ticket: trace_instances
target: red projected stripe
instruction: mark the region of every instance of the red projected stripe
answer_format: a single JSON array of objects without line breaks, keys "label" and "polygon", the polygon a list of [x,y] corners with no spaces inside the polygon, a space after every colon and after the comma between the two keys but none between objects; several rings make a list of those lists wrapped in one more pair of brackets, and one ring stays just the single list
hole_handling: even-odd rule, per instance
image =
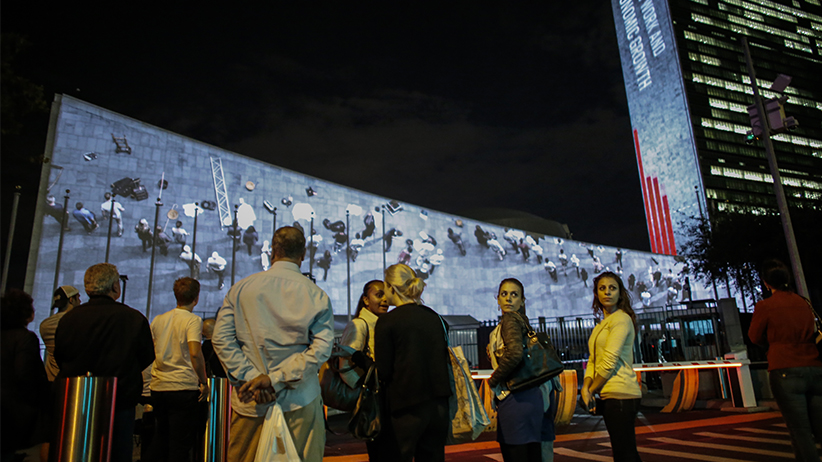
[{"label": "red projected stripe", "polygon": [[657,251],[653,237],[652,224],[648,192],[645,185],[645,180],[644,169],[641,156],[640,147],[638,136],[638,131],[634,128],[633,134],[635,145],[635,149],[637,157],[638,163],[640,180],[646,214],[646,223],[648,227],[648,235],[653,252],[657,252]]},{"label": "red projected stripe", "polygon": [[653,178],[653,190],[657,208],[656,206],[657,217],[655,230],[661,238],[661,242],[662,244],[660,253],[669,254],[669,245],[667,233],[665,231],[665,224],[663,208],[660,191],[658,177]]},{"label": "red projected stripe", "polygon": [[674,238],[671,215],[670,212],[667,195],[663,195],[662,199],[663,201],[663,208],[666,220],[665,225],[670,245],[670,250],[669,255],[677,255],[677,251]]},{"label": "red projected stripe", "polygon": [[655,246],[653,250],[656,253],[663,253],[657,209],[657,201],[654,194],[653,179],[649,175],[646,179],[646,185],[648,192],[650,207],[649,221],[652,231],[652,241]]}]

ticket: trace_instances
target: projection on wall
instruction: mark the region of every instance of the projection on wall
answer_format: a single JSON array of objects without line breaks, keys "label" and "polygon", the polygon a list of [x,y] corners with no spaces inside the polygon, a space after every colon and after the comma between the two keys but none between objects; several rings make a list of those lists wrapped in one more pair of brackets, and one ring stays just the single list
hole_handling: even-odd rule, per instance
[{"label": "projection on wall", "polygon": [[[671,257],[532,234],[421,208],[416,205],[359,191],[281,168],[168,132],[67,96],[58,96],[53,107],[51,162],[45,165],[37,210],[27,287],[31,288],[37,304],[37,325],[46,315],[54,284],[60,226],[46,200],[51,195],[62,206],[66,189],[71,190],[67,208],[73,212],[78,204],[95,215],[99,227],[88,230],[73,216],[67,217],[70,230],[65,232],[58,284],[82,287],[85,268],[105,260],[109,220],[103,217],[104,194],[114,189],[121,207],[122,235],[116,222],[112,223],[110,260],[127,279],[125,302],[145,314],[148,298],[151,241],[140,239],[154,224],[155,212],[159,212],[158,224],[169,241],[156,249],[150,318],[176,307],[172,291],[173,280],[190,274],[191,254],[183,249],[193,247],[195,202],[200,204],[196,232],[196,250],[202,291],[196,313],[209,317],[218,310],[231,283],[233,218],[236,205],[239,234],[234,266],[236,280],[267,268],[269,243],[275,226],[300,226],[308,236],[313,223],[314,234],[301,271],[313,274],[317,284],[329,294],[336,314],[345,315],[349,310],[345,234],[350,237],[350,305],[353,310],[365,282],[382,277],[384,247],[387,265],[402,261],[414,268],[427,284],[423,301],[443,314],[471,315],[479,320],[497,319],[496,293],[500,280],[513,276],[524,282],[529,317],[590,314],[593,276],[604,270],[621,271],[638,304],[657,305],[681,299],[684,281],[683,266]],[[695,299],[708,297],[708,292],[692,283],[691,296]],[[252,226],[258,235],[256,240],[243,238]],[[161,205],[158,210],[154,203],[161,194]]]}]

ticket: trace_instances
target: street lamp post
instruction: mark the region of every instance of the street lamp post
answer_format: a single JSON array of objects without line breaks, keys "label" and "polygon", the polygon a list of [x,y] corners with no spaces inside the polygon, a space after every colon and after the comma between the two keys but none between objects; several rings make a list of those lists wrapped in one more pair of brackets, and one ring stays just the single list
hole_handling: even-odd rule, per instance
[{"label": "street lamp post", "polygon": [[16,225],[16,218],[21,188],[18,184],[15,188],[9,231],[5,258],[2,277],[2,282],[0,282],[0,293],[5,293],[6,285],[8,278],[8,273],[10,264],[11,252],[13,242],[13,238]]},{"label": "street lamp post", "polygon": [[237,244],[238,224],[238,209],[239,205],[235,204],[234,217],[233,224],[232,247],[232,258],[231,281],[231,285],[233,286],[235,282],[236,255]]},{"label": "street lamp post", "polygon": [[158,235],[158,225],[160,208],[163,204],[160,196],[155,203],[155,210],[154,227],[150,265],[149,279],[148,284],[148,292],[146,310],[146,318],[150,320],[150,311],[153,283],[153,274],[155,263],[156,251],[156,247]]},{"label": "street lamp post", "polygon": [[65,229],[67,225],[68,209],[67,210],[68,205],[70,190],[66,189],[64,197],[64,201],[63,214],[61,222],[61,227],[57,253],[55,273],[52,292],[56,291],[58,286],[61,261]]},{"label": "street lamp post", "polygon": [[762,132],[762,138],[771,173],[773,177],[773,184],[790,258],[797,292],[800,296],[808,298],[809,294],[806,284],[790,215],[772,142],[770,138],[770,125],[758,87],[755,73],[746,36],[741,38],[749,75],[759,118],[765,126]]},{"label": "street lamp post", "polygon": [[347,274],[347,321],[350,322],[351,320],[351,285],[350,262],[350,225],[349,223],[350,211],[346,209],[346,252]]},{"label": "street lamp post", "polygon": [[198,264],[196,260],[197,256],[196,251],[196,247],[197,231],[198,221],[199,203],[195,201],[194,220],[194,224],[192,240],[192,248],[191,273],[191,278],[195,278],[195,265]]}]

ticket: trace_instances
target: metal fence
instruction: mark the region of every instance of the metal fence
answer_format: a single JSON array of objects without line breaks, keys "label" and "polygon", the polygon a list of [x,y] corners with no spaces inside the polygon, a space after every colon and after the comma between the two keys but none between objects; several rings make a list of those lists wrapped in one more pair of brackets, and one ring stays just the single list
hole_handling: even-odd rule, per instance
[{"label": "metal fence", "polygon": [[[634,362],[658,362],[692,360],[712,360],[728,351],[723,331],[723,323],[715,301],[707,300],[680,304],[641,308],[636,311],[638,325],[634,351]],[[529,320],[532,326],[537,332],[546,332],[550,337],[560,357],[567,367],[579,368],[588,358],[588,340],[598,321],[592,315],[549,318],[541,317]],[[497,325],[497,320],[482,322],[478,330],[478,342],[477,347],[480,353],[478,364],[480,368],[490,368],[490,363],[485,353],[490,333]]]}]

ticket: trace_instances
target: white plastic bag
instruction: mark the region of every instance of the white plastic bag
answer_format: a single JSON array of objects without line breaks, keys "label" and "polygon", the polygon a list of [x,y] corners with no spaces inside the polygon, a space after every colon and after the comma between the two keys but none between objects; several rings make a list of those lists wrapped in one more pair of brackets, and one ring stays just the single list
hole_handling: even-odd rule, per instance
[{"label": "white plastic bag", "polygon": [[280,462],[297,461],[301,460],[293,441],[281,408],[279,404],[273,404],[267,411],[264,423],[262,428],[259,442],[255,458],[255,462]]}]

